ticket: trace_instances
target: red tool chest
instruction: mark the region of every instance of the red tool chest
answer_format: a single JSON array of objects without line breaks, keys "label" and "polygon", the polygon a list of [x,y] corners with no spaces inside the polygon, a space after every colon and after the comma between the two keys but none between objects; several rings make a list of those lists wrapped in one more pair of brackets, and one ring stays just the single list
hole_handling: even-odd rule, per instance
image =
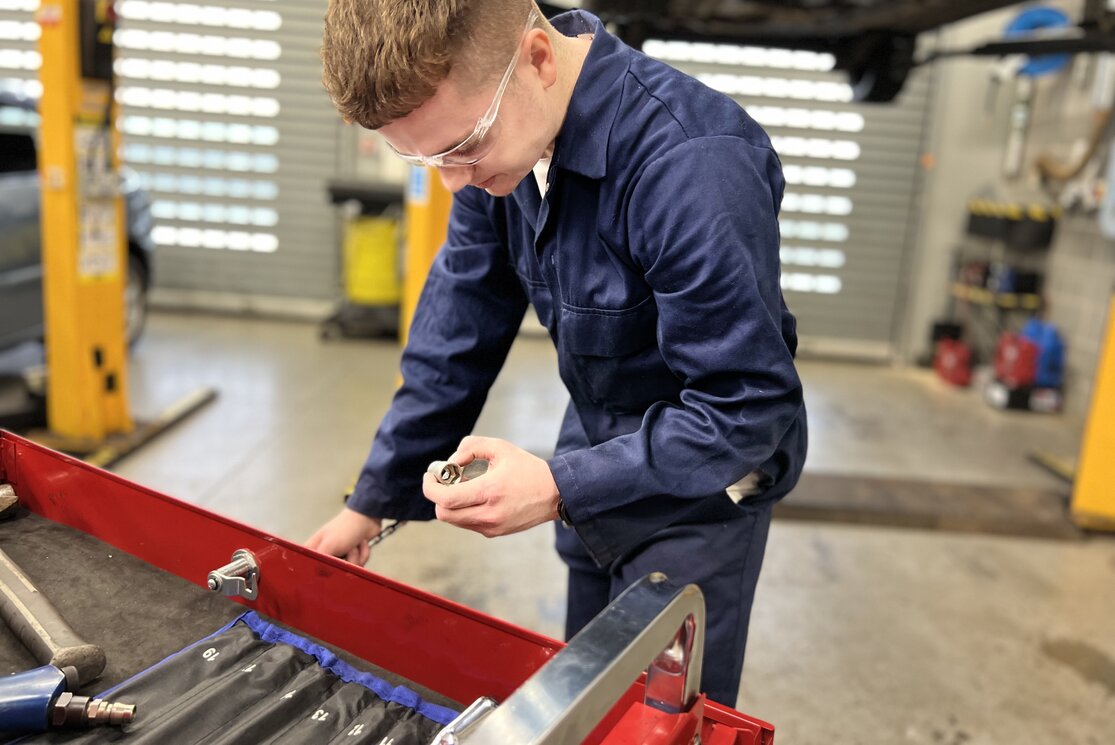
[{"label": "red tool chest", "polygon": [[[204,587],[210,571],[227,563],[235,551],[245,549],[255,554],[260,566],[259,595],[254,601],[238,601],[259,613],[466,705],[484,695],[501,702],[565,646],[556,641],[239,523],[146,488],[6,432],[0,431],[0,483],[11,483],[25,508],[43,518],[84,532],[159,569]],[[637,680],[585,742],[666,744],[688,742],[698,727],[705,745],[768,745],[773,742],[773,726],[702,698],[689,712],[669,716],[643,705],[644,684]]]}]

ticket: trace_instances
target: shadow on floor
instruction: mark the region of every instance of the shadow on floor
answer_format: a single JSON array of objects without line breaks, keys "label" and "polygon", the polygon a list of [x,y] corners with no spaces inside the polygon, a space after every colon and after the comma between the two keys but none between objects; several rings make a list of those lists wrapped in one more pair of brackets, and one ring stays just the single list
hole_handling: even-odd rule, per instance
[{"label": "shadow on floor", "polygon": [[977,533],[1072,540],[1081,538],[1084,533],[1071,522],[1068,512],[1069,491],[955,484],[898,479],[814,473],[804,473],[794,491],[774,509],[777,518],[940,530],[965,533]]}]

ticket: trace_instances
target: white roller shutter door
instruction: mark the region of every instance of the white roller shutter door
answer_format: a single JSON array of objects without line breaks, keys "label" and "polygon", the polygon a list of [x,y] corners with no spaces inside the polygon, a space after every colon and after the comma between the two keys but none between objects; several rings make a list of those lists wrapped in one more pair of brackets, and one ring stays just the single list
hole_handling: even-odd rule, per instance
[{"label": "white roller shutter door", "polygon": [[782,283],[787,302],[798,319],[804,349],[872,356],[887,356],[892,352],[897,316],[901,311],[906,256],[910,248],[910,228],[919,177],[919,157],[929,91],[928,76],[914,74],[897,103],[882,105],[855,104],[843,74],[832,71],[832,56],[808,52],[651,40],[644,50],[736,98],[770,135],[784,167],[787,184],[780,222],[782,234]]},{"label": "white roller shutter door", "polygon": [[[117,0],[117,80],[124,163],[137,171],[152,197],[158,249],[156,275],[158,287],[223,294],[325,300],[336,296],[338,283],[336,220],[324,186],[335,173],[338,155],[339,120],[321,86],[318,54],[326,2],[299,0],[246,0],[171,2],[144,0]],[[39,58],[35,47],[39,29],[33,19],[38,0],[0,0],[0,78],[24,79],[35,90]]]}]

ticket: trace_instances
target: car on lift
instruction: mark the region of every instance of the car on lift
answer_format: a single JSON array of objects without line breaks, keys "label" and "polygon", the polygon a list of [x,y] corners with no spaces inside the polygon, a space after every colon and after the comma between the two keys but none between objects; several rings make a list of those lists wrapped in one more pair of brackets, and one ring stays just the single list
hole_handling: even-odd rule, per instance
[{"label": "car on lift", "polygon": [[[856,101],[889,102],[898,94],[915,63],[916,40],[920,34],[985,12],[1017,4],[1017,0],[584,0],[583,7],[610,24],[624,41],[639,49],[647,38],[778,47],[832,53],[836,69],[846,71]],[[1087,0],[1081,30],[1110,26],[1101,0]],[[991,45],[964,53],[995,55],[1026,52],[1026,46]],[[1068,41],[1069,48],[1048,48],[1052,52],[1088,49],[1089,39]],[[1109,49],[1113,42],[1101,37],[1094,40],[1100,49]]]},{"label": "car on lift", "polygon": [[[0,89],[0,351],[44,337],[40,211],[40,185],[37,167],[37,134],[39,119],[36,100],[15,89]],[[125,169],[121,173],[122,194],[125,200],[128,250],[128,260],[125,296],[126,337],[130,346],[141,336],[147,314],[147,300],[153,272],[155,244],[152,235],[151,203],[136,174]]]}]

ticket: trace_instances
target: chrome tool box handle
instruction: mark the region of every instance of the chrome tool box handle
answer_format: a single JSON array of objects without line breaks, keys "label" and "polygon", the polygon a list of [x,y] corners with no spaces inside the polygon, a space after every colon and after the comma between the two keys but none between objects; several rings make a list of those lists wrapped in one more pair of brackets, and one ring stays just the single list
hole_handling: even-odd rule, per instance
[{"label": "chrome tool box handle", "polygon": [[644,669],[648,672],[645,704],[672,714],[688,710],[698,696],[704,643],[705,607],[702,593],[695,584],[678,589],[669,584],[665,575],[654,572],[630,587],[585,627],[563,649],[513,693],[504,703],[475,723],[455,741],[469,745],[537,744],[580,743],[596,726]]}]

